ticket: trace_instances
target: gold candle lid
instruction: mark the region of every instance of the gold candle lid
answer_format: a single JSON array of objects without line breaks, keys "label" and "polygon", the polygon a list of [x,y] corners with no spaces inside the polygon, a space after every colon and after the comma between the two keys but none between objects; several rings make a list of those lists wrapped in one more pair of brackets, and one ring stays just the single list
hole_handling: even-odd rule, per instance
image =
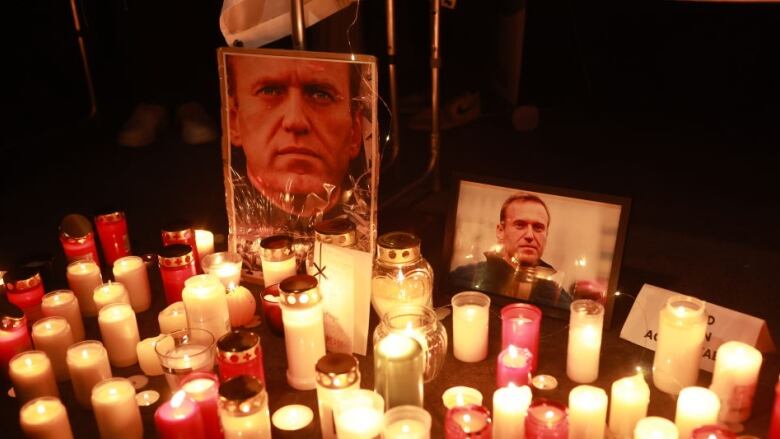
[{"label": "gold candle lid", "polygon": [[92,235],[92,226],[89,219],[79,214],[69,214],[63,218],[60,224],[60,230],[61,236],[69,242],[82,244]]},{"label": "gold candle lid", "polygon": [[238,363],[244,363],[255,360],[260,354],[260,337],[255,333],[245,329],[237,329],[224,334],[217,342],[218,354],[219,358],[226,362],[233,364]]},{"label": "gold candle lid", "polygon": [[358,360],[352,355],[341,353],[329,353],[319,359],[316,364],[317,377],[316,378],[318,384],[329,389],[343,389],[351,386],[360,381],[360,374]]},{"label": "gold candle lid", "polygon": [[111,210],[98,214],[94,217],[96,222],[107,223],[119,222],[125,218],[124,212],[118,210],[112,211]]},{"label": "gold candle lid", "polygon": [[283,261],[295,256],[292,251],[293,237],[288,235],[273,235],[262,239],[260,243],[262,260],[271,261]]},{"label": "gold candle lid", "polygon": [[5,330],[9,331],[22,326],[26,324],[25,315],[22,309],[6,300],[2,300],[0,303],[0,330]]},{"label": "gold candle lid", "polygon": [[158,256],[158,263],[160,267],[171,268],[186,266],[194,262],[193,250],[191,246],[187,244],[174,244],[163,247]]},{"label": "gold candle lid", "polygon": [[391,232],[382,235],[377,239],[378,255],[379,260],[386,263],[401,264],[415,261],[422,257],[420,249],[421,241],[416,235],[405,232]]},{"label": "gold candle lid", "polygon": [[189,240],[194,233],[191,222],[184,220],[178,220],[167,223],[163,226],[161,232],[164,243]]},{"label": "gold candle lid", "polygon": [[255,377],[246,375],[239,375],[222,382],[219,386],[219,406],[233,416],[247,416],[257,412],[263,408],[267,403],[267,394],[264,383]]},{"label": "gold candle lid", "polygon": [[298,308],[306,308],[318,304],[321,299],[318,289],[318,280],[313,276],[302,274],[289,277],[280,283],[279,287],[280,291],[280,303],[287,307]]},{"label": "gold candle lid", "polygon": [[345,218],[329,219],[321,221],[314,226],[315,236],[316,240],[320,242],[336,245],[342,247],[351,247],[355,245],[356,241],[356,227],[354,223]]},{"label": "gold candle lid", "polygon": [[8,271],[3,276],[3,281],[8,292],[13,293],[19,290],[26,290],[38,286],[42,282],[40,274],[38,270],[30,267],[19,267]]}]

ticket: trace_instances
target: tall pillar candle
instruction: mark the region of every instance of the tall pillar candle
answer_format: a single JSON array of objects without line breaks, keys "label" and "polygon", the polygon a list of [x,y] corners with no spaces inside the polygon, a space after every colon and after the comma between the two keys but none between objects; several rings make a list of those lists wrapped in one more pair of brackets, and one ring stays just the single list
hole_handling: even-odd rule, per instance
[{"label": "tall pillar candle", "polygon": [[59,316],[65,318],[70,326],[75,343],[84,339],[85,333],[82,316],[79,307],[78,301],[74,293],[69,290],[56,290],[44,295],[42,303],[42,312],[45,317]]},{"label": "tall pillar candle", "polygon": [[13,304],[7,303],[0,303],[0,378],[6,377],[10,360],[17,354],[31,349],[31,342],[27,325],[27,320],[22,310]]},{"label": "tall pillar candle", "polygon": [[158,376],[164,373],[158,356],[155,349],[158,343],[169,343],[170,347],[168,349],[173,349],[173,343],[171,339],[164,336],[167,334],[159,334],[159,335],[142,340],[137,344],[136,349],[139,365],[144,374],[148,376]]},{"label": "tall pillar candle", "polygon": [[93,300],[98,311],[108,305],[116,303],[123,303],[130,304],[129,296],[125,287],[122,283],[108,281],[95,288],[93,295]]},{"label": "tall pillar candle", "polygon": [[158,265],[166,301],[169,304],[182,300],[182,294],[187,280],[197,274],[196,262],[191,246],[184,244],[174,244],[165,246],[160,252],[158,256]]},{"label": "tall pillar candle", "polygon": [[453,317],[453,352],[456,359],[466,362],[478,362],[487,358],[490,299],[487,295],[478,292],[468,291],[456,294],[452,299]]},{"label": "tall pillar candle", "polygon": [[532,363],[532,355],[528,349],[524,348],[518,348],[511,344],[499,354],[497,358],[496,387],[501,388],[509,385],[520,386],[525,385],[529,383],[530,370]]},{"label": "tall pillar candle", "polygon": [[384,416],[384,428],[382,434],[383,439],[430,439],[430,432],[432,421],[431,414],[422,407],[412,406],[399,406],[388,410]]},{"label": "tall pillar candle", "polygon": [[569,425],[569,438],[577,439],[603,438],[605,432],[607,413],[608,398],[606,392],[602,389],[587,385],[581,385],[572,389],[569,395],[569,405],[568,409]]},{"label": "tall pillar candle", "polygon": [[287,278],[280,283],[280,305],[282,310],[288,367],[287,372],[287,381],[294,388],[300,390],[310,390],[316,388],[316,370],[315,366],[318,359],[325,355],[325,343],[323,313],[317,280],[313,276],[305,275],[298,275]]},{"label": "tall pillar candle", "polygon": [[230,331],[230,318],[225,288],[217,277],[211,274],[205,274],[192,277],[186,280],[182,296],[186,312],[189,328],[196,328],[208,330],[214,336],[215,340]]},{"label": "tall pillar candle", "polygon": [[33,323],[41,318],[41,303],[44,292],[44,286],[42,278],[38,269],[27,267],[17,267],[3,274],[2,278],[5,285],[6,297],[9,302],[22,309],[29,323]]},{"label": "tall pillar candle", "polygon": [[490,413],[485,407],[473,405],[466,405],[452,408],[447,412],[444,426],[446,439],[464,439],[468,438],[479,439],[490,439],[492,435],[492,426]]},{"label": "tall pillar candle", "polygon": [[21,403],[23,403],[41,396],[52,396],[59,397],[59,392],[51,363],[45,352],[39,351],[27,351],[16,355],[11,360],[9,364],[9,376],[13,385],[16,397]]},{"label": "tall pillar candle", "polygon": [[387,409],[403,405],[423,406],[423,374],[425,365],[422,348],[414,338],[405,335],[390,333],[378,342],[374,350],[374,390],[383,396]]},{"label": "tall pillar candle", "polygon": [[143,437],[143,426],[139,407],[135,398],[135,390],[130,381],[125,378],[109,378],[95,385],[92,391],[91,401],[101,439],[139,439]]},{"label": "tall pillar candle", "polygon": [[219,412],[218,408],[219,396],[218,390],[219,386],[219,381],[216,375],[208,372],[192,372],[182,379],[181,384],[181,388],[187,395],[191,399],[196,403],[203,419],[205,435],[207,439],[222,439],[222,434],[219,417]]},{"label": "tall pillar candle", "polygon": [[111,365],[115,367],[126,367],[134,364],[138,362],[136,347],[140,339],[136,317],[130,305],[123,303],[116,303],[104,307],[99,311],[98,322],[102,339],[108,354]]},{"label": "tall pillar candle", "polygon": [[179,301],[171,304],[158,314],[158,321],[161,334],[167,334],[179,330],[187,328],[187,317],[185,307],[183,302]]},{"label": "tall pillar candle", "polygon": [[212,231],[201,229],[195,229],[196,246],[198,251],[199,256],[202,258],[210,254],[214,253],[214,235]]},{"label": "tall pillar candle", "polygon": [[151,293],[147,269],[145,264],[142,258],[138,256],[126,256],[116,260],[113,265],[113,274],[116,281],[123,284],[127,290],[131,306],[135,312],[142,312],[147,310],[151,304]]},{"label": "tall pillar candle", "polygon": [[320,423],[320,428],[323,439],[336,439],[336,429],[334,421],[334,407],[344,393],[360,387],[360,373],[357,359],[351,355],[340,353],[329,353],[320,358],[316,364],[317,377],[316,382],[316,389]]},{"label": "tall pillar candle", "polygon": [[690,438],[692,431],[696,428],[705,425],[713,424],[717,423],[718,414],[720,410],[721,403],[716,394],[707,388],[693,386],[682,389],[678,397],[675,418],[675,423],[681,438]]},{"label": "tall pillar candle", "polygon": [[65,381],[69,379],[69,375],[66,360],[66,353],[68,346],[74,343],[72,332],[66,319],[58,316],[43,318],[35,323],[32,328],[32,337],[35,348],[46,353],[50,360],[56,377],[58,381]]},{"label": "tall pillar candle", "polygon": [[567,352],[567,376],[576,383],[589,383],[595,381],[598,377],[604,311],[604,307],[600,303],[587,299],[573,301],[571,305],[568,347]]},{"label": "tall pillar candle", "polygon": [[541,439],[568,438],[569,424],[566,407],[559,403],[543,399],[539,399],[532,402],[528,410],[525,422],[525,439]]},{"label": "tall pillar candle", "polygon": [[101,213],[95,216],[95,223],[99,240],[103,251],[103,255],[108,266],[113,265],[117,259],[126,256],[130,254],[130,244],[127,223],[124,211],[109,210]]},{"label": "tall pillar candle", "polygon": [[493,395],[493,438],[497,439],[506,438],[523,438],[525,434],[525,420],[532,397],[530,388],[527,386],[517,386],[512,385],[497,389]]},{"label": "tall pillar candle", "polygon": [[538,307],[528,304],[523,304],[517,303],[504,306],[501,311],[502,329],[502,350],[511,345],[521,348],[526,348],[532,353],[532,359],[531,372],[535,371],[538,360],[538,351],[540,332],[540,327],[542,316],[542,312]]},{"label": "tall pillar candle", "polygon": [[104,380],[112,377],[112,373],[108,358],[108,354],[101,341],[91,340],[85,340],[85,341],[74,344],[69,347],[67,352],[66,359],[76,400],[84,408],[90,409],[92,390],[95,385]]},{"label": "tall pillar candle", "polygon": [[363,389],[345,391],[335,405],[334,416],[338,439],[372,439],[378,437],[382,432],[385,407],[383,397],[374,391]]},{"label": "tall pillar candle", "polygon": [[261,251],[261,261],[263,274],[264,284],[266,288],[272,285],[280,283],[287,278],[293,276],[297,273],[297,264],[295,255],[292,249],[293,239],[291,236],[283,235],[275,235],[264,238],[260,243]]},{"label": "tall pillar candle", "polygon": [[695,385],[698,377],[699,367],[707,325],[707,316],[705,312],[705,302],[695,298],[683,295],[674,295],[668,299],[666,304],[660,312],[658,334],[653,366],[653,380],[655,387],[664,392],[675,395],[679,393],[682,388]]},{"label": "tall pillar candle", "polygon": [[79,260],[71,263],[67,266],[66,275],[70,289],[76,295],[82,315],[95,317],[97,314],[97,309],[94,303],[93,297],[94,289],[103,283],[99,266],[94,261],[87,261]]},{"label": "tall pillar candle", "polygon": [[650,391],[642,373],[639,372],[635,375],[617,380],[611,385],[611,400],[609,416],[609,428],[612,435],[615,439],[630,439],[633,437],[634,427],[639,420],[647,416],[647,412],[649,403]]},{"label": "tall pillar candle", "polygon": [[200,412],[196,404],[188,398],[186,392],[180,390],[174,394],[170,400],[162,404],[155,412],[154,416],[156,429],[159,437],[163,439],[206,439],[203,420]]},{"label": "tall pillar candle", "polygon": [[634,430],[634,439],[676,439],[681,438],[674,423],[662,417],[651,416],[642,419],[638,421]]},{"label": "tall pillar candle", "polygon": [[225,439],[271,439],[271,425],[268,404],[268,395],[264,384],[255,378],[247,376],[237,376],[221,384],[219,388],[219,395],[220,417]]},{"label": "tall pillar candle", "polygon": [[19,415],[19,424],[26,437],[32,439],[72,439],[73,435],[65,407],[57,397],[46,396],[34,399],[25,404],[21,409]]},{"label": "tall pillar candle", "polygon": [[710,389],[718,395],[721,401],[721,410],[719,416],[719,421],[727,423],[741,423],[750,418],[753,401],[759,374],[763,358],[760,352],[753,347],[741,342],[731,341],[722,344],[718,349]]}]

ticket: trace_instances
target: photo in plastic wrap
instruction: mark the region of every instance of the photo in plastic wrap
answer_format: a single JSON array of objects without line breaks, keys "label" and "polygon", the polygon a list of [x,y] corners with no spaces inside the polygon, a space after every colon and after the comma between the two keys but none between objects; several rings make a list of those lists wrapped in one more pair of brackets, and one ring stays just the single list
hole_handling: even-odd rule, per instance
[{"label": "photo in plastic wrap", "polygon": [[262,49],[222,48],[219,52],[223,137],[223,155],[230,248],[243,256],[244,279],[261,281],[260,241],[267,236],[285,234],[294,237],[293,247],[301,267],[311,258],[314,240],[313,226],[322,219],[347,218],[356,225],[357,239],[356,248],[373,255],[375,237],[378,171],[376,60],[371,56]]},{"label": "photo in plastic wrap", "polygon": [[515,182],[504,182],[472,177],[462,177],[458,181],[448,226],[443,270],[447,273],[447,288],[452,291],[477,290],[505,297],[509,301],[523,301],[546,306],[551,315],[566,316],[572,301],[580,299],[592,299],[606,306],[608,323],[611,312],[611,306],[618,279],[627,225],[630,200],[626,198]]}]

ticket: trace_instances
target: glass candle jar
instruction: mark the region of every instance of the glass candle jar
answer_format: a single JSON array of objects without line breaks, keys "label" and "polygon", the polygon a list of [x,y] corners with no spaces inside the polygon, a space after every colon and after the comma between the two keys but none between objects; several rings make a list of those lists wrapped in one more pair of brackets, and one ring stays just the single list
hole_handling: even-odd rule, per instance
[{"label": "glass candle jar", "polygon": [[540,331],[540,327],[542,316],[542,312],[538,307],[528,304],[523,304],[517,303],[504,306],[501,311],[502,329],[502,349],[506,349],[509,345],[513,345],[519,348],[526,348],[532,353],[532,362],[531,371],[535,371],[538,359]]},{"label": "glass candle jar", "polygon": [[196,269],[200,274],[200,260],[197,248],[196,236],[191,223],[187,221],[180,220],[170,222],[163,226],[161,233],[163,246],[166,246],[174,244],[185,244],[190,246]]},{"label": "glass candle jar", "polygon": [[440,373],[446,358],[448,346],[448,337],[446,329],[438,319],[434,311],[429,307],[422,305],[407,304],[396,306],[383,315],[380,324],[375,328],[373,336],[374,348],[380,340],[391,333],[401,333],[412,337],[417,340],[423,350],[425,363],[424,382],[430,382]]},{"label": "glass candle jar", "polygon": [[214,350],[215,340],[212,334],[207,330],[195,328],[181,330],[165,335],[154,347],[170,388],[174,390],[180,389],[182,378],[195,371],[212,371],[214,364]]},{"label": "glass candle jar", "polygon": [[322,304],[316,278],[308,275],[298,275],[287,278],[280,283],[280,303],[283,319],[288,369],[287,374],[288,383],[294,388],[300,390],[310,390],[316,388],[316,361],[326,353]]},{"label": "glass candle jar", "polygon": [[371,297],[374,310],[381,317],[396,305],[409,304],[432,306],[433,271],[429,263],[422,257],[420,249],[420,239],[415,235],[404,232],[392,232],[380,236],[377,241],[377,257],[373,264],[372,285]]},{"label": "glass candle jar", "polygon": [[544,399],[539,399],[532,402],[528,409],[525,424],[525,437],[528,439],[562,439],[568,437],[568,417],[566,407],[557,402]]},{"label": "glass candle jar", "polygon": [[217,357],[220,379],[224,381],[235,376],[242,375],[254,376],[264,383],[265,380],[262,349],[260,345],[260,337],[256,334],[248,330],[242,329],[238,329],[227,333],[220,337],[217,343],[217,347],[218,353]]},{"label": "glass candle jar", "polygon": [[426,439],[430,439],[430,432],[432,421],[430,413],[423,408],[414,406],[399,406],[391,409],[387,410],[384,416],[384,423],[383,438],[388,439],[403,439],[407,438]]},{"label": "glass candle jar", "polygon": [[530,378],[530,369],[532,362],[532,354],[525,348],[518,348],[513,345],[511,345],[499,354],[497,358],[496,381],[496,387],[500,388],[511,385],[518,386],[528,385]]},{"label": "glass candle jar", "polygon": [[219,412],[225,439],[271,439],[271,427],[267,393],[264,384],[256,378],[243,375],[232,378],[222,383],[219,388]]},{"label": "glass candle jar", "polygon": [[22,310],[18,307],[10,303],[2,302],[0,305],[0,372],[2,376],[6,376],[10,360],[17,354],[31,349],[31,343],[27,325],[27,320]]},{"label": "glass candle jar", "polygon": [[456,359],[465,362],[478,362],[483,360],[487,357],[488,349],[490,297],[480,292],[472,291],[465,291],[454,295],[451,300],[453,319],[453,354]]},{"label": "glass candle jar", "polygon": [[749,419],[752,411],[753,402],[763,358],[761,352],[755,348],[745,343],[737,341],[729,341],[721,345],[718,349],[710,389],[718,395],[722,403],[719,421],[730,424],[742,423]]},{"label": "glass candle jar", "polygon": [[84,340],[85,333],[82,316],[80,310],[77,298],[73,292],[69,290],[64,289],[62,290],[57,290],[47,293],[43,298],[41,307],[43,315],[47,317],[54,316],[62,316],[67,320],[73,333],[74,341],[78,342]]},{"label": "glass candle jar", "polygon": [[573,301],[570,307],[570,315],[569,336],[567,352],[567,375],[574,383],[591,383],[598,378],[604,311],[604,306],[595,301],[587,299]]},{"label": "glass candle jar", "polygon": [[86,217],[78,214],[69,214],[63,218],[60,224],[60,231],[59,236],[67,261],[70,262],[82,259],[90,259],[100,266],[100,261],[95,242],[92,225]]},{"label": "glass candle jar", "polygon": [[185,285],[182,294],[182,300],[184,304],[188,327],[206,330],[212,334],[216,340],[230,331],[230,313],[228,299],[225,288],[216,276],[209,274],[204,274],[191,277],[185,281]]},{"label": "glass candle jar", "polygon": [[376,392],[365,389],[346,390],[336,403],[334,414],[338,439],[362,439],[379,437],[383,427],[383,416],[385,409],[384,399]]},{"label": "glass candle jar", "polygon": [[374,390],[383,397],[388,408],[405,405],[423,406],[423,383],[424,361],[423,351],[419,343],[413,338],[404,334],[396,333],[390,333],[376,343],[374,350]]},{"label": "glass candle jar", "polygon": [[336,439],[336,429],[334,421],[334,408],[344,392],[353,389],[360,389],[360,373],[357,359],[351,355],[342,353],[329,353],[320,358],[315,365],[317,374],[316,383],[317,398],[322,435],[323,439]]},{"label": "glass candle jar", "polygon": [[219,386],[219,380],[217,376],[211,373],[202,371],[189,373],[181,381],[181,388],[197,405],[202,416],[204,423],[205,436],[209,439],[221,439],[222,435],[219,418],[218,404],[219,398],[218,390]]},{"label": "glass candle jar", "polygon": [[126,219],[124,212],[120,211],[109,211],[95,215],[95,223],[103,254],[107,264],[111,267],[116,260],[122,257],[130,255],[131,252]]},{"label": "glass candle jar", "polygon": [[6,296],[9,302],[21,308],[27,318],[28,324],[33,324],[42,317],[41,305],[44,292],[44,286],[42,280],[38,271],[31,268],[18,267],[6,272],[3,276],[3,281],[6,288]]},{"label": "glass candle jar", "polygon": [[446,439],[464,439],[468,438],[481,439],[490,439],[492,434],[492,425],[490,413],[486,407],[474,405],[455,406],[447,412],[444,426]]},{"label": "glass candle jar", "polygon": [[263,311],[265,316],[265,320],[272,332],[277,335],[283,336],[284,332],[281,310],[279,303],[279,299],[280,293],[279,288],[279,284],[274,284],[264,289],[261,296]]},{"label": "glass candle jar", "polygon": [[707,315],[705,311],[705,302],[690,296],[680,295],[674,295],[668,299],[666,305],[660,312],[658,326],[658,335],[653,365],[653,383],[659,390],[674,395],[678,394],[682,388],[696,385],[699,369],[699,364],[707,326]]},{"label": "glass candle jar", "polygon": [[241,277],[242,259],[238,253],[234,252],[219,252],[204,256],[201,260],[201,265],[204,273],[216,275],[220,280],[228,291],[232,290],[239,285]]},{"label": "glass candle jar", "polygon": [[260,243],[261,251],[260,253],[264,284],[266,288],[279,283],[297,273],[297,264],[295,255],[292,248],[293,244],[293,237],[286,235],[274,235],[262,239]]},{"label": "glass candle jar", "polygon": [[182,300],[182,292],[186,279],[196,275],[195,259],[192,247],[186,244],[173,244],[164,247],[158,257],[159,270],[162,280],[167,304],[171,304]]}]

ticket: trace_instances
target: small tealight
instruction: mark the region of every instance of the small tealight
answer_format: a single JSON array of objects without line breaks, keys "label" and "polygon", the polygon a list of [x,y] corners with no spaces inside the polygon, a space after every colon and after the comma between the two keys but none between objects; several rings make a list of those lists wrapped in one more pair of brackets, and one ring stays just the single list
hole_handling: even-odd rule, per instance
[{"label": "small tealight", "polygon": [[533,387],[539,390],[552,390],[558,387],[558,381],[554,376],[543,374],[537,375],[532,378],[531,383]]},{"label": "small tealight", "polygon": [[308,426],[312,421],[314,417],[313,412],[310,408],[304,405],[294,404],[282,407],[274,412],[272,418],[272,422],[275,427],[281,430],[290,431],[294,431],[302,429]]},{"label": "small tealight", "polygon": [[149,381],[147,377],[143,375],[133,375],[127,378],[136,390],[142,389],[143,388],[147,385]]},{"label": "small tealight", "polygon": [[447,389],[442,395],[442,400],[444,405],[448,410],[456,406],[461,406],[471,404],[482,406],[483,395],[476,389],[465,386],[457,386]]},{"label": "small tealight", "polygon": [[142,407],[150,406],[159,400],[160,394],[156,391],[152,390],[148,390],[136,394],[135,398],[138,405]]}]

